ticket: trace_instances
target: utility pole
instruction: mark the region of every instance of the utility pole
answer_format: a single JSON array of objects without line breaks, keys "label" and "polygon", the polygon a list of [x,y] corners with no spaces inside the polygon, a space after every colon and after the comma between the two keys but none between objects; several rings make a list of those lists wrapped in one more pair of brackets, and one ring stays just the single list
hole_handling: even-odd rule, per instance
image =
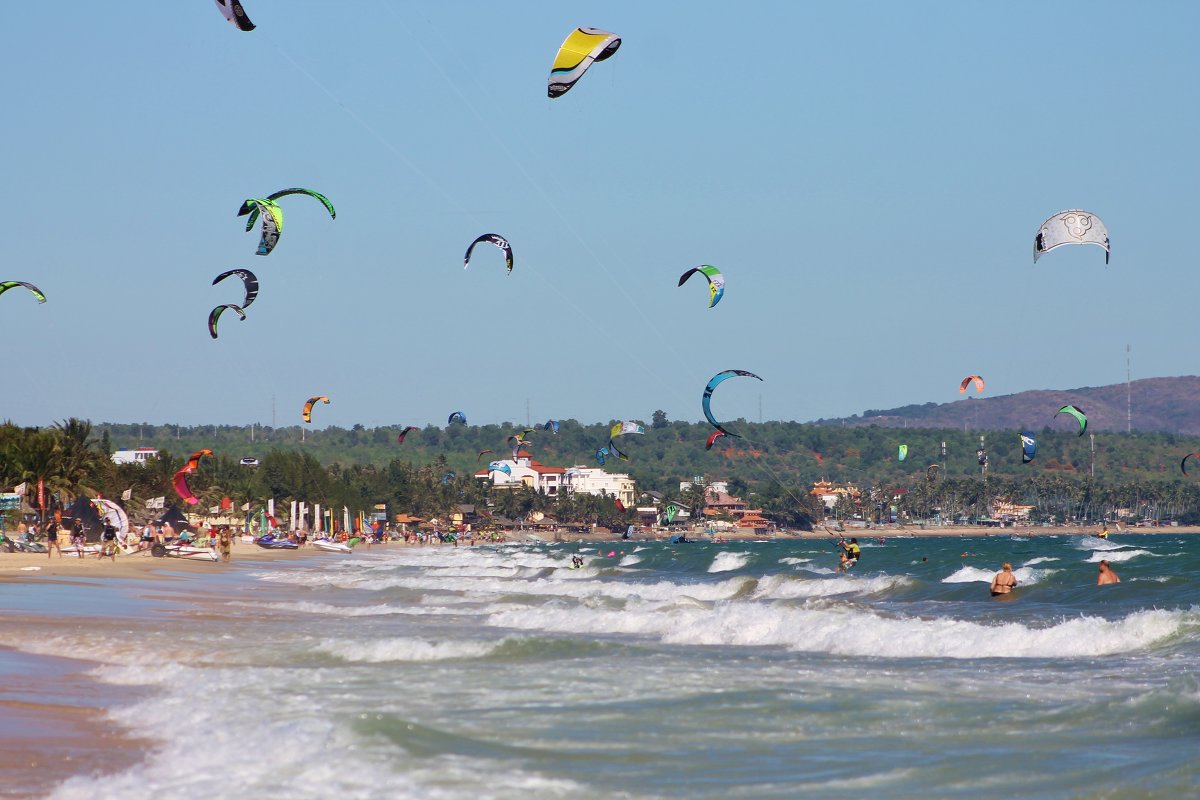
[{"label": "utility pole", "polygon": [[526,424],[527,428],[531,426],[530,401],[527,397],[526,402]]},{"label": "utility pole", "polygon": [[1127,434],[1131,432],[1131,422],[1132,418],[1131,403],[1131,347],[1127,342],[1127,430]]},{"label": "utility pole", "polygon": [[1095,471],[1095,433],[1089,434],[1090,440],[1090,476],[1094,481]]},{"label": "utility pole", "polygon": [[762,397],[761,392],[758,397],[758,421],[761,426],[763,421],[762,406]]},{"label": "utility pole", "polygon": [[274,393],[272,396],[272,429],[276,429],[276,397]]}]

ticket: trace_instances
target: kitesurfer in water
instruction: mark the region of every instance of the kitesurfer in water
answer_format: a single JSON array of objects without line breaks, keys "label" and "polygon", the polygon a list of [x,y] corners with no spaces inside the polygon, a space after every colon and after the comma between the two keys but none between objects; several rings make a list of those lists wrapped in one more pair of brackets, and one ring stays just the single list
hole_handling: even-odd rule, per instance
[{"label": "kitesurfer in water", "polygon": [[1099,572],[1097,581],[1097,585],[1115,584],[1120,582],[1118,575],[1110,568],[1108,560],[1101,560],[1099,563]]},{"label": "kitesurfer in water", "polygon": [[856,537],[852,537],[848,544],[844,540],[839,542],[848,558],[847,566],[855,566],[861,555],[861,549]]},{"label": "kitesurfer in water", "polygon": [[1005,562],[1002,567],[1002,571],[996,574],[993,579],[990,586],[991,594],[993,597],[1010,594],[1017,584],[1017,581],[1012,571],[1012,566],[1010,562]]},{"label": "kitesurfer in water", "polygon": [[1106,523],[1103,523],[1101,532],[1098,535],[1099,538],[1104,539],[1108,539],[1109,534]]}]

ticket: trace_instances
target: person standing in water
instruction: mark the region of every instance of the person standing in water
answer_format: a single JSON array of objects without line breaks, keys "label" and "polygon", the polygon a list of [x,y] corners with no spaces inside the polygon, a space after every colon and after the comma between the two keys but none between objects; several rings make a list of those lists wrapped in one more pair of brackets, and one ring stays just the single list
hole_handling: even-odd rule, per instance
[{"label": "person standing in water", "polygon": [[1118,575],[1111,569],[1107,560],[1101,560],[1099,563],[1099,572],[1097,581],[1097,585],[1115,584],[1120,582]]},{"label": "person standing in water", "polygon": [[1017,581],[1012,571],[1012,566],[1010,562],[1005,562],[1002,567],[1002,571],[996,574],[993,579],[990,586],[991,594],[993,597],[1010,594],[1017,584]]},{"label": "person standing in water", "polygon": [[1098,535],[1099,538],[1104,539],[1108,539],[1109,535],[1106,523],[1103,523],[1101,532]]}]

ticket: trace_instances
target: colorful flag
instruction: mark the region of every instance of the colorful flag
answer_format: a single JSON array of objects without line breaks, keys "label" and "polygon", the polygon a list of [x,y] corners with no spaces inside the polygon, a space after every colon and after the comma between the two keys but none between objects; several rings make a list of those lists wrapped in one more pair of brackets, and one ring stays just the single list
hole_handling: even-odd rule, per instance
[{"label": "colorful flag", "polygon": [[23,496],[25,495],[27,488],[27,482],[23,482],[14,488],[13,493]]},{"label": "colorful flag", "polygon": [[121,497],[123,501],[130,501],[132,498],[132,488],[126,490],[122,493]]}]

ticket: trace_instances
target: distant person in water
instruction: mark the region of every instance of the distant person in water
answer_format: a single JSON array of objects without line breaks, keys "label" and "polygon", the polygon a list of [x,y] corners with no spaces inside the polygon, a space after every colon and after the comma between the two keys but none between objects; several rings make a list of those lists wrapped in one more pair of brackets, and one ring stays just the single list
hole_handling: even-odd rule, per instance
[{"label": "distant person in water", "polygon": [[1102,525],[1102,529],[1098,536],[1098,537],[1103,539],[1107,539],[1109,535],[1106,523]]},{"label": "distant person in water", "polygon": [[1017,584],[1017,581],[1012,571],[1012,565],[1008,562],[1004,562],[1001,572],[997,573],[992,580],[990,587],[990,592],[993,597],[1010,594]]},{"label": "distant person in water", "polygon": [[1115,584],[1120,582],[1118,575],[1112,570],[1107,560],[1101,560],[1099,563],[1099,572],[1097,580],[1097,585]]}]

